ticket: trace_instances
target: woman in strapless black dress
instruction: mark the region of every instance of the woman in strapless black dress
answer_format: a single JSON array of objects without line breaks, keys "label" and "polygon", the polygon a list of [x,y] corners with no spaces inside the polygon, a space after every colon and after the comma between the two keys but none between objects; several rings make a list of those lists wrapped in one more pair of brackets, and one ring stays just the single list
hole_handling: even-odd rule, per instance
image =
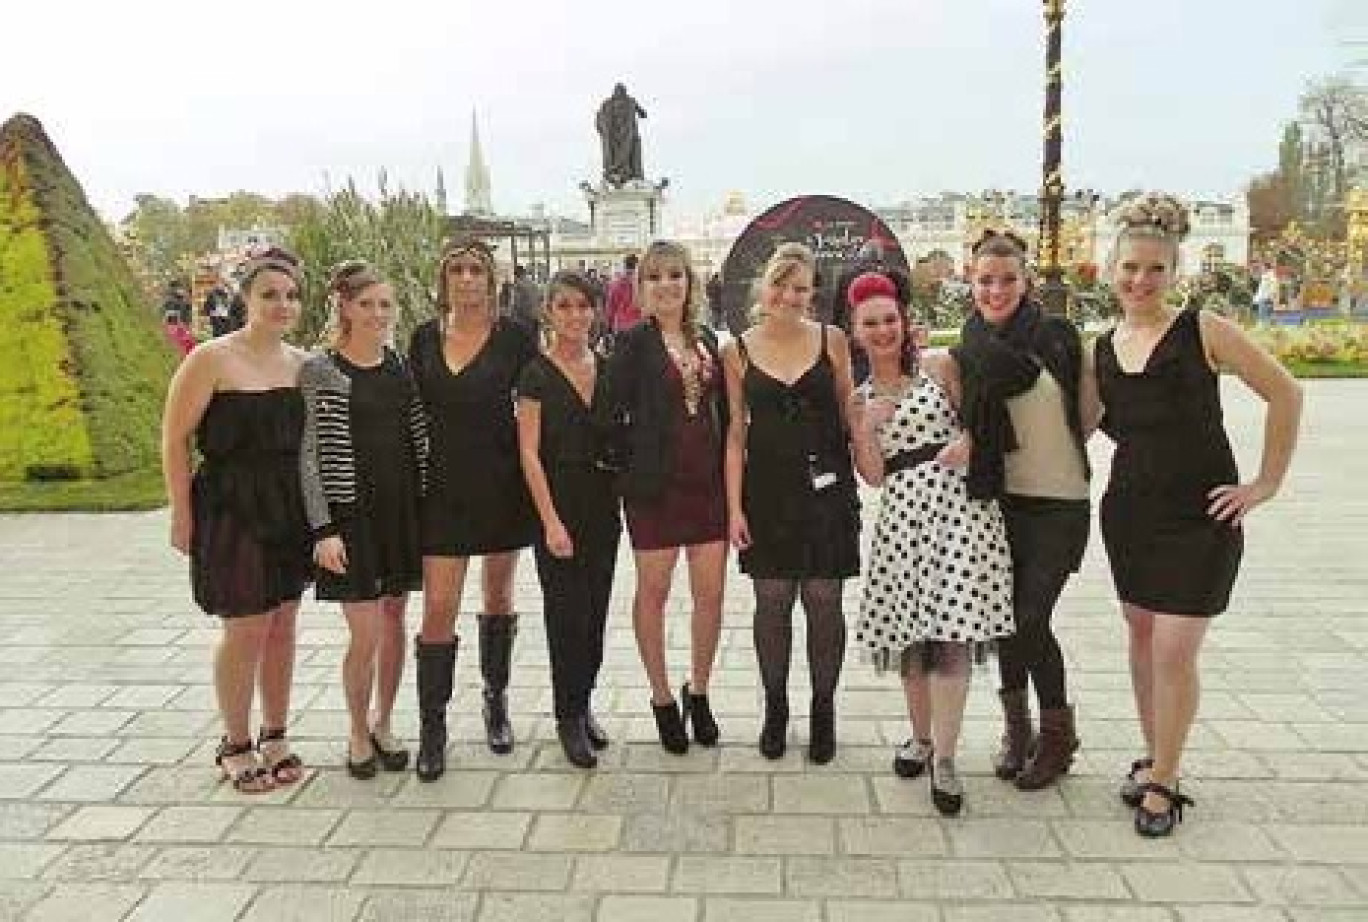
[{"label": "woman in strapless black dress", "polygon": [[538,352],[533,334],[512,320],[497,316],[494,253],[480,240],[462,240],[447,248],[438,267],[438,318],[418,326],[411,339],[409,360],[428,418],[431,448],[428,489],[420,508],[423,555],[424,612],[422,630],[416,642],[417,679],[422,731],[416,769],[420,780],[433,781],[445,771],[446,710],[451,697],[458,641],[455,626],[470,557],[482,559],[484,610],[478,617],[485,728],[489,749],[500,754],[511,752],[514,742],[506,696],[517,618],[512,609],[512,589],[518,549],[531,545],[538,528],[519,463],[515,415],[515,388],[521,370]]},{"label": "woman in strapless black dress", "polygon": [[808,759],[819,765],[830,761],[835,755],[835,693],[844,657],[846,630],[842,609],[842,580],[859,574],[859,507],[845,412],[852,389],[847,341],[841,330],[808,320],[816,262],[807,246],[792,243],[779,246],[761,277],[761,322],[723,349],[730,420],[726,458],[726,482],[730,538],[740,552],[740,568],[752,578],[756,597],[754,641],[765,697],[765,717],[758,748],[766,758],[777,759],[784,754],[789,713],[787,688],[792,641],[792,608],[800,596],[807,619],[807,649],[812,689]]},{"label": "woman in strapless black dress", "polygon": [[[1114,581],[1129,628],[1132,682],[1148,754],[1133,764],[1120,796],[1135,809],[1135,829],[1143,836],[1168,835],[1190,800],[1178,792],[1179,761],[1198,703],[1197,657],[1210,619],[1226,609],[1243,549],[1245,515],[1277,493],[1289,465],[1299,426],[1301,390],[1288,373],[1232,322],[1200,310],[1173,311],[1165,302],[1175,276],[1179,246],[1188,229],[1187,209],[1171,197],[1150,195],[1124,206],[1112,264],[1113,280],[1123,313],[1117,327],[1096,342],[1096,378],[1103,409],[1102,428],[1116,443],[1110,478],[1101,506],[1101,526]],[[1233,453],[1223,426],[1217,368],[1232,370],[1269,405],[1259,475],[1241,485]]]},{"label": "woman in strapless black dress", "polygon": [[[295,625],[299,599],[311,578],[310,538],[299,481],[299,453],[306,409],[296,382],[305,354],[281,341],[299,316],[298,268],[288,253],[271,251],[248,262],[240,287],[248,309],[245,327],[198,347],[184,360],[170,384],[163,422],[163,465],[172,515],[171,545],[190,556],[193,597],[205,612],[220,617],[224,632],[215,654],[215,683],[224,732],[216,760],[228,780],[242,793],[258,793],[300,780],[304,768],[285,740],[295,645]],[[249,725],[254,687],[260,682],[263,729],[254,744]],[[202,459],[192,476],[190,442],[193,436]]]}]

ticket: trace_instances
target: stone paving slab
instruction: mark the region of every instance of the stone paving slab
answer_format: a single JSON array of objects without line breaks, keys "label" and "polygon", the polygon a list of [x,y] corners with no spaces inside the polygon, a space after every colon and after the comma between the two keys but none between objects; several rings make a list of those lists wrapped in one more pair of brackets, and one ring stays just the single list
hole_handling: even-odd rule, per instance
[{"label": "stone paving slab", "polygon": [[[338,672],[347,634],[336,611],[309,601],[302,612],[291,734],[313,771],[302,784],[261,797],[241,797],[219,783],[211,764],[216,724],[210,669],[217,627],[189,605],[184,564],[167,549],[165,514],[0,516],[0,748],[0,920],[392,920],[651,922],[979,922],[1235,922],[1368,919],[1368,490],[1354,480],[1368,446],[1362,415],[1368,382],[1309,382],[1304,442],[1283,497],[1256,515],[1232,611],[1214,625],[1203,663],[1204,695],[1183,783],[1198,803],[1171,840],[1138,839],[1114,793],[1118,773],[1137,752],[1123,637],[1098,540],[1057,616],[1084,743],[1071,775],[1056,789],[1022,795],[991,777],[988,758],[998,732],[991,670],[978,673],[968,707],[961,762],[969,792],[963,816],[947,821],[932,809],[925,784],[892,776],[890,748],[907,734],[900,688],[851,659],[842,678],[838,758],[823,768],[805,763],[806,707],[801,621],[795,639],[794,714],[788,755],[770,763],[755,752],[759,705],[746,579],[732,572],[713,696],[724,745],[675,758],[658,749],[630,627],[631,557],[622,556],[597,707],[615,742],[591,774],[569,767],[555,742],[535,572],[524,560],[516,589],[523,621],[510,695],[519,742],[512,756],[493,756],[482,746],[476,662],[465,656],[459,667],[449,776],[431,785],[404,774],[358,783],[343,772],[345,713]],[[1245,471],[1256,463],[1260,406],[1227,385],[1227,418]],[[681,585],[669,604],[670,663],[681,680],[687,659],[687,604]],[[411,739],[416,718],[410,669],[395,723]],[[1101,437],[1091,447],[1102,477],[1109,450]],[[847,585],[848,616],[854,618],[859,584]]]}]

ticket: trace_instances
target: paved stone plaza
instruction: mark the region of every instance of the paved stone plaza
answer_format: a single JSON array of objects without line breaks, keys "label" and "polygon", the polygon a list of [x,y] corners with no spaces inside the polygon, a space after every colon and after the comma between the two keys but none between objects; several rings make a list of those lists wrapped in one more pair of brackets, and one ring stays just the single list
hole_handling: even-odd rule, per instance
[{"label": "paved stone plaza", "polygon": [[[538,599],[530,558],[520,572],[519,601],[525,612],[512,694],[520,746],[511,757],[492,757],[479,742],[475,658],[461,659],[452,770],[438,784],[418,784],[410,772],[358,783],[343,772],[345,717],[337,672],[346,634],[337,611],[308,603],[303,615],[292,735],[315,773],[301,785],[255,799],[232,793],[210,765],[217,728],[208,666],[217,626],[190,606],[184,565],[167,546],[165,514],[0,516],[0,918],[47,920],[391,919],[807,922],[1111,920],[1118,922],[1368,919],[1368,492],[1363,487],[1368,382],[1309,382],[1302,448],[1283,497],[1256,516],[1233,611],[1215,624],[1205,659],[1205,693],[1184,780],[1198,804],[1171,840],[1138,839],[1113,791],[1120,771],[1138,752],[1123,641],[1098,539],[1062,605],[1060,624],[1081,721],[1082,751],[1073,773],[1058,789],[1022,795],[992,777],[987,766],[997,727],[990,669],[976,676],[961,763],[969,786],[964,816],[948,821],[933,813],[925,781],[905,782],[890,774],[891,745],[907,732],[898,686],[848,662],[839,703],[841,750],[834,764],[816,769],[802,760],[805,717],[795,718],[788,756],[768,764],[754,750],[759,702],[749,631],[749,582],[730,581],[724,641],[713,691],[725,745],[672,758],[657,747],[630,629],[630,558],[622,558],[599,706],[616,741],[597,772],[572,771],[555,743]],[[1245,470],[1257,459],[1259,405],[1230,386],[1227,412]],[[673,602],[672,660],[682,680],[687,632],[680,591]],[[410,672],[396,726],[412,739],[416,720]],[[1106,439],[1097,438],[1093,450],[1105,470]]]}]

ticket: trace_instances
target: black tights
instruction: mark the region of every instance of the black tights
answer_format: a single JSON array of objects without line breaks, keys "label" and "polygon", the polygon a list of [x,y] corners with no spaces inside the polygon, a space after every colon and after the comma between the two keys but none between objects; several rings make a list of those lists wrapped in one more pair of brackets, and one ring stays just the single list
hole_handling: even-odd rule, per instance
[{"label": "black tights", "polygon": [[842,667],[846,640],[846,627],[842,610],[841,579],[755,579],[753,583],[756,601],[753,634],[758,663],[767,699],[776,704],[786,702],[793,633],[792,614],[795,601],[801,595],[807,628],[807,650],[813,701],[828,704],[833,700]]},{"label": "black tights", "polygon": [[1040,709],[1059,709],[1067,706],[1065,670],[1061,648],[1053,632],[1051,621],[1055,606],[1070,574],[1036,567],[1017,569],[1014,583],[1014,612],[1016,627],[1016,635],[1000,640],[998,660],[1001,685],[1004,690],[1017,691],[1025,690],[1029,681],[1034,685]]}]

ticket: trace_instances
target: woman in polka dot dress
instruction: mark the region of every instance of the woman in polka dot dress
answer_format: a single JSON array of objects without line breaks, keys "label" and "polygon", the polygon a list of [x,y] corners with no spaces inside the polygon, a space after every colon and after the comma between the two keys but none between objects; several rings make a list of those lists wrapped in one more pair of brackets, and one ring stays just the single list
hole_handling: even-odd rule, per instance
[{"label": "woman in polka dot dress", "polygon": [[1011,562],[1002,515],[995,501],[969,500],[963,471],[969,447],[957,420],[958,385],[954,361],[944,353],[919,356],[908,318],[906,289],[882,273],[865,273],[849,289],[854,337],[870,359],[870,378],[853,394],[851,415],[857,467],[865,481],[884,490],[870,552],[855,638],[880,670],[897,666],[902,675],[914,737],[898,749],[894,765],[897,774],[914,778],[930,767],[932,799],[939,812],[952,816],[961,810],[964,794],[954,761],[969,683],[970,667],[976,645],[1013,634]]}]

